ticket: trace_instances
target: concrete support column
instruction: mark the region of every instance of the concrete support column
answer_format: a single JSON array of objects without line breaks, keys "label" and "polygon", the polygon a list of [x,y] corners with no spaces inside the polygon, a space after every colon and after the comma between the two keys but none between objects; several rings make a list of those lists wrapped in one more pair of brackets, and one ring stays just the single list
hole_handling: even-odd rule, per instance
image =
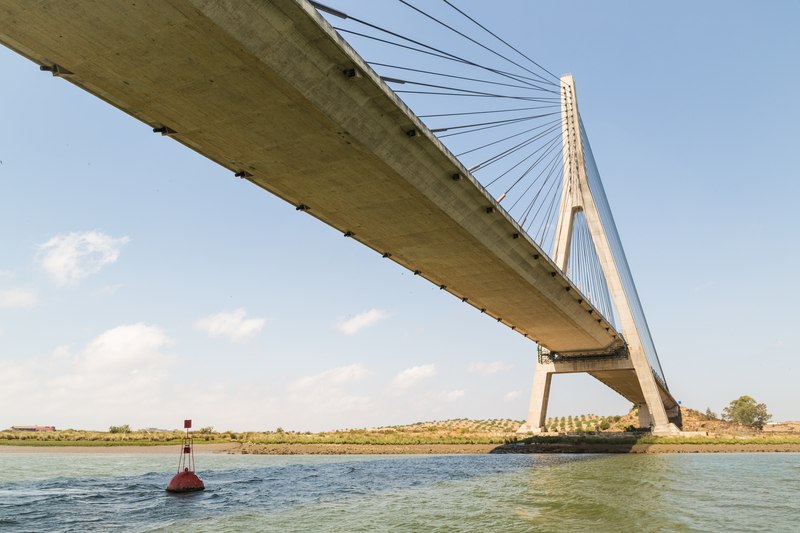
[{"label": "concrete support column", "polygon": [[528,415],[526,424],[522,425],[519,430],[520,433],[538,433],[546,431],[545,423],[551,383],[553,372],[553,364],[542,364],[537,362],[535,370]]},{"label": "concrete support column", "polygon": [[[677,427],[669,421],[660,392],[645,351],[623,281],[591,189],[586,171],[584,148],[580,132],[580,123],[574,79],[569,75],[561,77],[562,99],[562,126],[566,132],[563,137],[568,143],[564,152],[565,163],[564,187],[568,186],[567,178],[578,183],[571,188],[577,193],[571,199],[570,208],[583,210],[595,249],[604,275],[623,335],[629,347],[631,361],[634,367],[647,408],[649,427],[653,427],[654,434],[671,434],[679,431]],[[561,241],[555,243],[557,252],[567,246],[566,235],[557,235]],[[565,262],[558,265],[562,270],[566,269],[567,254],[555,256]]]},{"label": "concrete support column", "polygon": [[638,404],[638,410],[639,428],[650,428],[653,424],[652,417],[649,409],[647,403]]},{"label": "concrete support column", "polygon": [[631,339],[631,357],[649,413],[650,426],[654,435],[672,435],[680,433],[679,427],[669,421],[665,407],[656,381],[638,337]]}]

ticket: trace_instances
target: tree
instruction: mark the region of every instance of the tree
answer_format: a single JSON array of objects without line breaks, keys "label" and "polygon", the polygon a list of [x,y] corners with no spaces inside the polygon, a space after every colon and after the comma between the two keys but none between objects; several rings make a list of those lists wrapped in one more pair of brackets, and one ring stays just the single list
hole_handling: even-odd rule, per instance
[{"label": "tree", "polygon": [[762,429],[764,425],[771,420],[772,416],[767,411],[767,406],[762,403],[757,403],[756,400],[749,396],[743,396],[733,401],[723,410],[722,415],[723,419],[759,429]]},{"label": "tree", "polygon": [[709,406],[705,412],[705,416],[710,419],[714,419],[715,420],[719,418],[718,415],[711,410]]},{"label": "tree", "polygon": [[126,434],[131,432],[130,426],[127,424],[123,425],[117,426],[112,426],[109,428],[109,432],[112,433],[124,433]]}]

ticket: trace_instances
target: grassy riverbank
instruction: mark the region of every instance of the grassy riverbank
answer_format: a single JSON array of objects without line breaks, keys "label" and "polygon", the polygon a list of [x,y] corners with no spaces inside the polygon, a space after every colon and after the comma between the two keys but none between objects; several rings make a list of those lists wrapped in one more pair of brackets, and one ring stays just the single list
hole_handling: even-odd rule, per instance
[{"label": "grassy riverbank", "polygon": [[[661,450],[668,451],[800,451],[800,431],[761,432],[706,417],[696,411],[684,408],[684,428],[693,431],[708,431],[710,436],[656,437],[646,434],[621,431],[637,420],[634,411],[622,417],[599,418],[589,414],[566,418],[572,421],[571,431],[553,431],[525,438],[515,433],[522,422],[506,419],[482,420],[460,419],[365,429],[350,429],[317,433],[286,431],[280,428],[274,431],[252,432],[214,431],[211,427],[192,432],[195,442],[211,452],[268,454],[321,453],[488,453],[543,453],[634,452]],[[105,432],[72,430],[42,432],[0,430],[0,448],[21,447],[86,449],[167,447],[180,445],[183,432],[146,430]],[[578,421],[589,421],[595,430],[587,431],[588,423],[578,432]]]},{"label": "grassy riverbank", "polygon": [[[191,432],[197,444],[214,444],[235,443],[255,445],[363,445],[386,446],[427,445],[496,445],[517,440],[516,430],[520,423],[509,420],[482,420],[474,421],[465,419],[420,423],[411,425],[366,429],[352,429],[315,433],[278,430],[266,432],[218,432],[209,430]],[[13,431],[0,431],[0,446],[83,446],[87,447],[124,446],[151,446],[179,444],[183,435],[182,431],[135,431],[118,433],[72,430],[41,432]]]}]

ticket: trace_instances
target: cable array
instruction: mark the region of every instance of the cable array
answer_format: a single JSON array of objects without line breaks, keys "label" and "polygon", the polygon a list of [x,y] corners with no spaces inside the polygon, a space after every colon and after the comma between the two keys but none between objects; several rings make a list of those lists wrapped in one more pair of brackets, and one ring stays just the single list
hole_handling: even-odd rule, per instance
[{"label": "cable array", "polygon": [[476,178],[536,243],[546,250],[552,249],[563,172],[560,79],[450,1],[391,0],[359,5],[358,12],[345,12],[343,0],[326,0],[330,5],[314,4],[336,29]]},{"label": "cable array", "polygon": [[609,290],[590,232],[584,212],[581,210],[574,214],[572,236],[567,271],[569,277],[577,287],[589,300],[611,323],[616,325],[615,315]]}]

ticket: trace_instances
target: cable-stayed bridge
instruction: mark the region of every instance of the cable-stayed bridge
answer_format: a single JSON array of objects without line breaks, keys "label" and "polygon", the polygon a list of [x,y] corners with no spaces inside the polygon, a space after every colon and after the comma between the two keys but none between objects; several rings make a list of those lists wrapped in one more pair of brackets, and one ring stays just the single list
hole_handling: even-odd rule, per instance
[{"label": "cable-stayed bridge", "polygon": [[563,372],[587,372],[640,406],[640,422],[659,432],[677,431],[681,411],[668,389],[580,116],[573,77],[553,74],[450,1],[443,0],[434,11],[428,3],[398,0],[395,7],[408,10],[444,38],[424,40],[333,7],[300,0],[244,0],[233,2],[198,0],[36,3],[0,0],[0,41],[53,74],[84,89],[192,149],[376,251],[539,345],[527,430],[540,432],[546,415],[551,375]]}]

